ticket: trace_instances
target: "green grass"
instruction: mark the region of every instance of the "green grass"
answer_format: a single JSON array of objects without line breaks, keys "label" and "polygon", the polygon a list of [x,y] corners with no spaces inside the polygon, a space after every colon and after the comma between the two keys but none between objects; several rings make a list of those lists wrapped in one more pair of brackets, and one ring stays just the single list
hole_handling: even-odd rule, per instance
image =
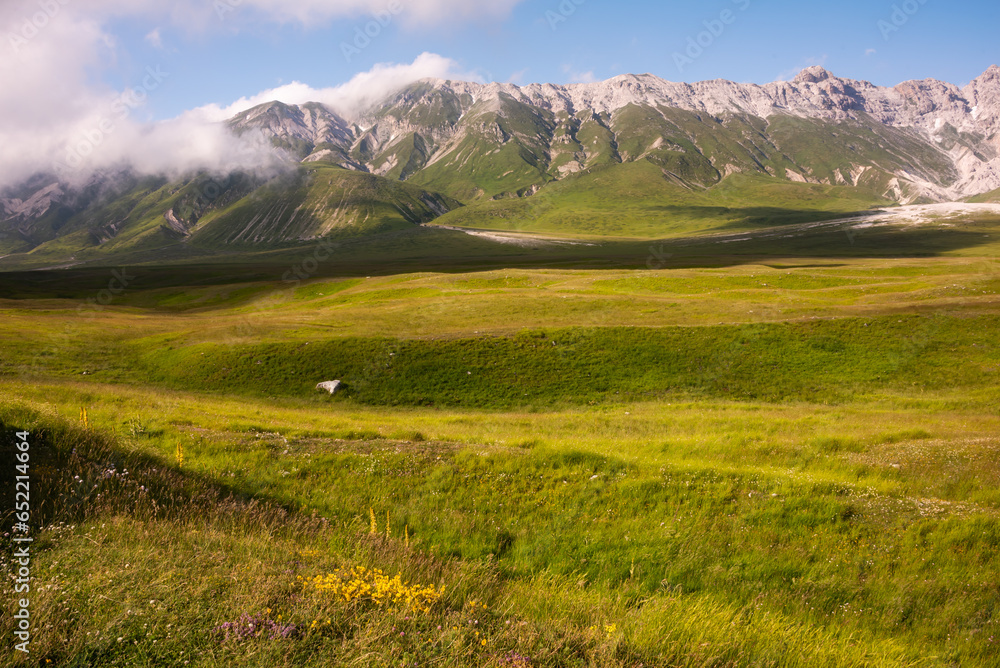
[{"label": "green grass", "polygon": [[[260,396],[311,397],[316,382],[336,378],[346,381],[346,398],[362,403],[462,405],[486,408],[688,396],[780,400],[847,401],[873,392],[958,389],[995,366],[993,303],[1000,287],[991,261],[943,260],[876,260],[655,271],[505,270],[456,275],[427,273],[356,279],[317,280],[299,285],[254,284],[128,291],[105,309],[79,309],[69,300],[7,301],[0,333],[6,343],[0,373],[57,375]],[[34,337],[20,336],[27,328],[41,333]]]},{"label": "green grass", "polygon": [[620,164],[611,164],[546,185],[535,195],[528,198],[482,202],[453,211],[435,220],[433,224],[475,228],[557,234],[586,237],[669,238],[723,230],[751,230],[755,228],[834,219],[889,203],[872,192],[841,186],[794,183],[756,176],[736,174],[705,190],[686,188],[664,177],[663,168],[648,160]]},{"label": "green grass", "polygon": [[98,373],[179,389],[202,389],[259,396],[308,396],[317,382],[337,378],[346,384],[345,397],[364,404],[461,406],[487,408],[665,398],[675,395],[777,401],[796,399],[820,402],[842,402],[873,392],[912,389],[935,391],[978,387],[977,376],[1000,365],[1000,355],[993,345],[998,319],[992,316],[953,318],[889,317],[788,324],[666,328],[526,331],[512,337],[436,340],[342,338],[323,342],[177,346],[161,337],[137,341],[120,349],[121,363]]},{"label": "green grass", "polygon": [[312,164],[272,182],[226,208],[220,208],[201,219],[192,236],[192,244],[218,250],[244,246],[272,246],[325,237],[364,235],[403,229],[432,220],[441,211],[460,206],[458,202],[397,181],[320,164]]},{"label": "green grass", "polygon": [[968,201],[974,203],[996,203],[1000,202],[1000,189],[999,189],[970,198]]},{"label": "green grass", "polygon": [[[997,476],[994,439],[976,440],[997,427],[997,417],[922,409],[777,407],[743,404],[636,405],[543,415],[513,413],[485,418],[475,413],[335,411],[327,416],[308,407],[74,384],[38,386],[33,392],[7,384],[5,390],[47,410],[44,414],[6,400],[5,424],[32,431],[37,489],[43,490],[42,531],[34,568],[48,584],[33,604],[41,630],[35,655],[63,664],[154,665],[186,659],[199,666],[238,661],[256,665],[363,665],[414,660],[453,665],[490,665],[513,650],[538,665],[914,665],[990,665],[1000,497],[982,495]],[[299,580],[353,565],[379,567],[408,581],[444,587],[445,598],[429,615],[333,601],[309,593]],[[246,613],[297,625],[293,640],[220,644],[213,629]],[[87,404],[97,433],[66,426],[79,403]],[[481,441],[492,426],[498,436],[532,436],[513,444]],[[379,536],[368,536],[369,507],[376,512]],[[922,467],[893,467],[920,451]],[[183,469],[175,461],[178,442],[184,450]]]},{"label": "green grass", "polygon": [[[948,228],[867,230],[851,239],[840,229],[817,228],[789,239],[767,229],[736,243],[678,241],[659,250],[665,267],[648,270],[649,244],[573,247],[555,264],[442,269],[415,258],[409,268],[358,263],[305,281],[282,281],[281,273],[303,260],[293,252],[272,264],[132,268],[134,282],[100,309],[85,304],[108,285],[109,270],[18,274],[0,289],[0,468],[13,471],[14,431],[30,431],[34,650],[26,662],[8,643],[0,651],[2,665],[201,666],[712,666],[995,666],[1000,562],[1000,403],[995,220],[981,219]],[[427,611],[333,597],[308,585],[312,578],[361,565],[444,593]],[[224,639],[223,624],[248,629],[247,622],[286,628],[289,638]],[[314,390],[317,381],[344,379],[345,392],[332,397]],[[13,508],[14,486],[3,484],[3,509]],[[12,617],[4,614],[0,634],[12,638]],[[4,577],[0,597],[13,600],[12,581]],[[444,245],[460,237],[425,229]],[[2,570],[13,572],[7,535]]]}]

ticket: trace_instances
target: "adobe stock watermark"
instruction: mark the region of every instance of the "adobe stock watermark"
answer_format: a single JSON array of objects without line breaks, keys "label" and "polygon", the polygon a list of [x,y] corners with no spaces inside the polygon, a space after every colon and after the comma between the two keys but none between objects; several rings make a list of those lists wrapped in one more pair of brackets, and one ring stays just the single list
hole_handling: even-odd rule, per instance
[{"label": "adobe stock watermark", "polygon": [[219,180],[211,178],[201,186],[192,206],[194,208],[203,210],[216,201],[226,190],[232,184],[232,174],[228,174],[223,179]]},{"label": "adobe stock watermark", "polygon": [[[28,596],[31,591],[31,554],[30,549],[33,539],[30,534],[30,517],[31,513],[30,498],[30,457],[29,432],[16,432],[16,446],[14,474],[15,486],[15,511],[12,541],[15,545],[12,562],[12,570],[16,576],[14,591],[15,595]],[[29,598],[18,598],[12,608],[17,611],[13,615],[15,629],[14,634],[19,643],[14,644],[16,650],[28,655],[31,638],[31,602]]]},{"label": "adobe stock watermark", "polygon": [[19,54],[21,49],[45,29],[50,23],[62,10],[65,5],[69,4],[71,0],[39,0],[36,4],[40,10],[27,16],[17,25],[16,30],[8,35],[10,45],[15,54]]},{"label": "adobe stock watermark", "polygon": [[906,0],[900,4],[896,4],[892,5],[892,11],[888,19],[882,19],[878,21],[877,26],[883,37],[884,41],[889,42],[892,34],[898,32],[919,12],[923,5],[927,4],[928,0]]},{"label": "adobe stock watermark", "polygon": [[279,307],[293,299],[296,291],[304,282],[313,278],[318,274],[321,267],[331,259],[334,251],[341,247],[339,243],[325,237],[320,239],[317,245],[309,256],[298,262],[283,273],[281,280],[284,287],[276,290],[264,298],[255,302],[253,306],[254,313],[245,314],[235,328],[237,337],[249,338],[255,334],[257,329],[256,323],[251,316],[256,315],[261,315],[266,311]]},{"label": "adobe stock watermark", "polygon": [[[76,312],[78,316],[85,318],[93,318],[123,294],[138,277],[129,273],[127,268],[123,267],[112,270],[106,288],[100,290],[77,305]],[[61,331],[46,349],[37,349],[26,372],[28,376],[40,376],[45,367],[43,358],[57,355],[59,350],[70,348],[84,330],[78,325],[71,321],[67,321]]]},{"label": "adobe stock watermark", "polygon": [[666,252],[665,247],[662,243],[659,247],[651,246],[649,248],[650,254],[646,261],[647,268],[651,270],[660,270],[666,267],[668,260],[673,257],[672,253]]},{"label": "adobe stock watermark", "polygon": [[385,10],[375,12],[371,20],[363,25],[355,27],[353,39],[351,42],[341,42],[340,47],[345,60],[349,63],[371,45],[374,40],[381,36],[382,32],[389,27],[397,16],[403,12],[403,6],[400,0],[390,0]]},{"label": "adobe stock watermark", "polygon": [[564,0],[554,9],[546,10],[545,17],[551,30],[556,31],[561,24],[567,22],[576,12],[578,7],[585,4],[586,0]]},{"label": "adobe stock watermark", "polygon": [[217,15],[220,20],[225,20],[227,14],[236,11],[236,8],[243,4],[243,0],[213,0],[213,7]]},{"label": "adobe stock watermark", "polygon": [[106,139],[118,129],[120,123],[126,119],[135,109],[145,104],[149,94],[159,88],[169,75],[159,65],[147,67],[140,86],[127,89],[116,98],[110,106],[111,114],[100,119],[95,126],[82,132],[80,137],[71,143],[63,161],[56,164],[56,168],[64,174],[78,169],[83,166],[86,160]]},{"label": "adobe stock watermark", "polygon": [[[727,28],[737,22],[740,13],[731,9],[723,9],[717,18],[703,21],[705,29],[687,40],[687,45],[683,52],[675,51],[672,56],[679,72],[683,73],[685,68],[695,63],[725,32]],[[732,4],[742,13],[751,7],[751,0],[732,0]]]}]

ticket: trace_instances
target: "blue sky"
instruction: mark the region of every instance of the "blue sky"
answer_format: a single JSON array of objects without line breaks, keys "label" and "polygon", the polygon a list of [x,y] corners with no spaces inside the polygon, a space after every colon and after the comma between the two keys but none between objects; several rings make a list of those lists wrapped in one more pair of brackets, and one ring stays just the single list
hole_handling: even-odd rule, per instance
[{"label": "blue sky", "polygon": [[[891,85],[913,78],[936,78],[963,85],[1000,59],[1000,41],[996,37],[1000,8],[995,2],[890,2],[850,0],[820,3],[756,0],[715,0],[706,3],[585,0],[524,0],[502,16],[453,20],[445,12],[440,18],[415,24],[401,11],[362,49],[345,54],[343,45],[355,46],[356,33],[374,19],[363,10],[321,21],[279,23],[241,5],[194,31],[144,14],[110,21],[106,30],[118,39],[117,61],[102,74],[116,88],[133,85],[147,66],[155,63],[170,73],[168,93],[150,99],[151,115],[162,119],[208,103],[224,104],[296,80],[317,88],[338,85],[379,63],[410,63],[421,53],[430,52],[455,60],[462,71],[496,81],[568,83],[647,71],[675,82],[721,78],[758,84],[790,77],[804,67],[818,63],[840,76]],[[690,46],[700,36],[702,46]]]}]

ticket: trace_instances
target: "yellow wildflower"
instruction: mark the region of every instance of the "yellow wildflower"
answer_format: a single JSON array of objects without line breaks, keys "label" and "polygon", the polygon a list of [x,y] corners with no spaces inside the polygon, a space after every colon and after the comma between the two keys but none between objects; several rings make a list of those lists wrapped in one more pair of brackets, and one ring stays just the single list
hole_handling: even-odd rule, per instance
[{"label": "yellow wildflower", "polygon": [[338,571],[330,574],[317,576],[308,582],[318,591],[328,591],[338,598],[342,597],[347,603],[353,599],[368,600],[378,605],[389,604],[398,604],[425,612],[430,611],[430,606],[440,598],[443,590],[437,590],[434,585],[424,586],[402,582],[400,574],[390,578],[378,569],[370,570],[360,566],[354,568],[349,572]]}]

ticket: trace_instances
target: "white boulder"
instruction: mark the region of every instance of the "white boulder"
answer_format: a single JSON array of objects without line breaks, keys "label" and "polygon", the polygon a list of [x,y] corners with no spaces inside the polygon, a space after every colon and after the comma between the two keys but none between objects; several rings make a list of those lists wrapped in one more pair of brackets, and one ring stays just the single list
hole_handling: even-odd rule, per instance
[{"label": "white boulder", "polygon": [[332,381],[327,381],[319,383],[316,387],[317,390],[321,390],[328,391],[332,395],[336,393],[340,389],[341,385],[341,380],[334,380]]}]

